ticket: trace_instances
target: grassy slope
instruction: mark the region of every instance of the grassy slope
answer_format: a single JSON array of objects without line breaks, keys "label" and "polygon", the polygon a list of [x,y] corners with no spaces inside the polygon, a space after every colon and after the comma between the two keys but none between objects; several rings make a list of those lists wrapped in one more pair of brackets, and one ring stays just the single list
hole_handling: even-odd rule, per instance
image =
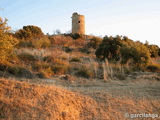
[{"label": "grassy slope", "polygon": [[[129,87],[126,85],[119,86],[117,83],[111,84],[107,81],[104,85],[104,81],[99,79],[98,75],[95,85],[98,87],[94,87],[94,85],[90,85],[89,87],[85,87],[85,83],[83,83],[83,79],[76,77],[76,81],[72,83],[68,82],[68,86],[63,80],[62,82],[67,89],[75,87],[76,90],[69,91],[56,87],[52,87],[35,84],[29,84],[25,82],[21,82],[4,79],[0,79],[0,119],[5,120],[13,119],[18,120],[29,120],[27,119],[36,120],[105,120],[109,119],[114,120],[123,120],[125,113],[140,113],[138,114],[145,113],[156,114],[160,113],[160,106],[159,91],[158,85],[152,88],[153,83],[146,83],[146,88],[138,86],[140,85],[145,86],[144,84],[139,82],[135,85],[129,82]],[[49,56],[53,56],[53,58],[56,58],[56,62],[64,66],[68,65],[72,68],[68,73],[75,76],[76,69],[80,69],[83,65],[89,70],[91,70],[101,76],[102,70],[98,66],[98,62],[94,61],[95,57],[93,49],[91,54],[87,54],[83,53],[77,49],[86,47],[82,44],[88,44],[84,42],[79,40],[76,41],[65,37],[57,36],[55,39],[56,43],[54,43],[60,47],[57,48],[56,46],[51,49],[32,49],[26,48],[16,49],[15,52],[17,55],[23,53],[28,53],[34,56],[38,60],[32,62],[37,65],[47,63],[46,65],[55,64],[55,61],[48,62],[43,61],[44,57]],[[124,71],[116,71],[120,69],[120,65],[116,66],[116,65],[109,64],[109,68],[113,70],[106,74],[111,76],[115,74],[121,75]],[[28,63],[20,59],[16,65],[22,66],[26,68],[31,69],[33,64]],[[65,46],[72,46],[75,51],[67,53],[62,49]],[[149,93],[158,95],[155,97],[153,94],[153,99],[147,99],[147,97],[142,97]],[[71,62],[72,58],[79,58],[82,62]],[[29,81],[37,83],[42,82],[39,80],[33,79]],[[49,69],[42,69],[42,71],[49,75],[50,71],[46,71]],[[87,79],[86,82],[93,81],[91,79]],[[82,85],[76,84],[78,80]],[[139,93],[140,97],[136,97],[137,93]],[[124,96],[125,93],[129,94],[129,96]],[[73,92],[78,92],[81,94],[73,93]],[[67,45],[63,45],[63,40],[64,42]],[[132,93],[128,93],[131,89]],[[141,78],[136,78],[140,81]],[[112,82],[116,82],[113,79]],[[102,84],[99,83],[101,80]],[[97,88],[98,90],[94,89]]]},{"label": "grassy slope", "polygon": [[9,120],[9,119],[20,120],[27,120],[31,119],[40,120],[47,120],[51,119],[56,120],[77,120],[82,119],[80,120],[93,119],[104,119],[103,114],[105,118],[108,116],[103,113],[103,112],[96,102],[95,102],[90,98],[85,97],[56,87],[50,87],[39,85],[34,84],[30,84],[23,82],[13,81],[4,79],[0,79],[0,119]]},{"label": "grassy slope", "polygon": [[25,82],[21,82],[3,79],[0,79],[0,119],[4,120],[8,119],[21,120],[26,120],[30,119],[35,120],[72,120],[96,120],[119,119],[125,119],[124,116],[125,113],[145,113],[156,114],[160,113],[160,101],[155,99],[156,100],[140,99],[135,99],[127,97],[125,98],[116,98],[106,94],[94,94],[95,98],[93,96],[92,98],[83,96],[57,87],[52,87],[34,84],[29,84]]}]

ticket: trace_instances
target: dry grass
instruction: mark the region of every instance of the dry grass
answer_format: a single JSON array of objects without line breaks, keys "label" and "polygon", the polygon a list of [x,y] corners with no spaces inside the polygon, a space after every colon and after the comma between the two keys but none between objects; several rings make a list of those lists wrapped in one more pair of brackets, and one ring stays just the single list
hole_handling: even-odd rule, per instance
[{"label": "dry grass", "polygon": [[[152,83],[150,80],[145,80],[141,78],[143,80],[140,80],[140,77],[137,77],[137,80],[134,81],[130,80],[126,82],[124,81],[117,80],[107,82],[103,82],[98,80],[92,80],[92,82],[85,81],[84,83],[75,85],[68,87],[71,91],[77,92],[81,94],[86,95],[93,98],[105,112],[109,117],[109,120],[128,120],[131,118],[125,118],[125,113],[132,114],[144,114],[142,113],[151,114],[158,114],[159,116],[160,110],[160,96],[159,92],[160,92],[159,86],[159,82],[152,79]],[[135,120],[141,120],[139,119],[145,120],[149,120],[153,118],[135,118]],[[157,119],[159,118],[154,118]]]},{"label": "dry grass", "polygon": [[[103,91],[105,90],[100,91],[94,88],[92,84],[88,90],[77,88],[76,92],[79,92],[80,94],[75,93],[65,90],[61,87],[60,88],[52,86],[46,86],[33,84],[29,84],[25,82],[21,82],[10,80],[0,79],[0,119],[5,120],[10,120],[26,120],[30,119],[35,120],[64,120],[126,120],[130,118],[125,118],[125,113],[134,114],[140,114],[144,113],[149,114],[160,114],[160,99],[148,99],[144,97],[136,98],[132,92],[130,92],[129,96],[122,96],[120,95],[116,97],[111,92]],[[115,86],[113,93],[115,93],[117,87]],[[150,118],[144,118],[145,120],[152,119]],[[103,87],[101,84],[99,87]],[[136,118],[138,120],[141,118]]]},{"label": "dry grass", "polygon": [[84,47],[87,43],[85,42],[87,41],[81,38],[75,40],[69,36],[64,36],[58,35],[56,36],[51,37],[54,39],[54,45],[59,46],[63,46],[78,47]]},{"label": "dry grass", "polygon": [[90,98],[79,95],[56,87],[49,87],[32,84],[28,84],[24,82],[20,82],[3,79],[0,79],[0,119],[5,120],[30,120],[28,119],[37,120],[89,120],[95,120],[107,118],[107,115],[105,115],[97,103]]}]

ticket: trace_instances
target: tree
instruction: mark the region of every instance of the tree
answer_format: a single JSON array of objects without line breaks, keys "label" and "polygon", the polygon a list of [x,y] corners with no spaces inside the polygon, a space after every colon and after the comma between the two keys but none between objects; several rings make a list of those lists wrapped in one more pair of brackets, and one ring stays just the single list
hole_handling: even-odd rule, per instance
[{"label": "tree", "polygon": [[44,35],[44,34],[41,29],[42,28],[36,27],[38,26],[29,25],[27,26],[23,26],[23,29],[18,30],[15,34],[16,37],[20,39],[30,39],[34,37],[40,37]]},{"label": "tree", "polygon": [[94,49],[98,48],[99,44],[101,43],[102,39],[97,37],[92,37],[94,38],[90,39],[90,42],[86,45],[90,48],[94,48]]},{"label": "tree", "polygon": [[106,58],[110,60],[116,60],[116,61],[120,60],[120,49],[122,46],[122,41],[120,37],[118,36],[114,37],[110,36],[112,37],[105,36],[103,39],[102,43],[101,43],[96,51],[96,53],[95,53],[98,58],[106,59],[104,58]]},{"label": "tree", "polygon": [[158,56],[159,48],[157,45],[148,45],[148,48],[151,55],[151,58],[157,58],[159,55]]},{"label": "tree", "polygon": [[150,60],[150,53],[146,46],[141,43],[135,43],[135,44],[132,48],[131,46],[130,52],[131,50],[131,57],[133,60],[135,65],[136,64],[138,66],[144,66],[149,64]]},{"label": "tree", "polygon": [[132,54],[131,51],[131,47],[127,45],[123,45],[123,46],[120,51],[121,55],[121,63],[124,64],[128,63],[128,62],[131,58]]},{"label": "tree", "polygon": [[104,60],[106,57],[109,60],[120,61],[120,59],[122,64],[126,64],[127,62],[132,61],[136,66],[140,66],[147,65],[150,61],[150,53],[146,46],[140,42],[134,42],[127,37],[123,37],[119,36],[114,37],[110,36],[112,37],[105,36],[107,37],[104,37],[102,42],[99,46],[95,53],[97,58],[100,58]]},{"label": "tree", "polygon": [[18,42],[13,36],[8,34],[10,27],[7,26],[7,21],[9,20],[5,19],[4,22],[2,18],[0,18],[0,63],[4,63],[10,60],[11,54],[14,47],[14,44],[15,46]]}]

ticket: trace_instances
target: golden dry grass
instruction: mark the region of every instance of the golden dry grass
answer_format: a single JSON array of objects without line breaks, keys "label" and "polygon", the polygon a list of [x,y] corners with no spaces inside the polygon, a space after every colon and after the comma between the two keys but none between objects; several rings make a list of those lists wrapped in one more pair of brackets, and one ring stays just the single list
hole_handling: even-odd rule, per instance
[{"label": "golden dry grass", "polygon": [[56,87],[50,87],[39,85],[34,84],[30,84],[23,82],[13,81],[4,79],[0,79],[0,119],[5,120],[58,120],[90,120],[94,119],[95,120],[107,118],[107,114],[106,116],[101,109],[95,101],[90,98],[85,97]]},{"label": "golden dry grass", "polygon": [[[28,119],[35,120],[127,120],[131,118],[125,118],[125,113],[134,114],[144,114],[142,113],[151,114],[160,114],[160,99],[155,99],[139,98],[135,97],[131,92],[129,96],[114,96],[110,93],[105,92],[104,90],[100,92],[91,88],[87,90],[81,90],[80,94],[71,92],[69,90],[65,90],[59,87],[51,86],[47,86],[35,84],[29,84],[25,82],[20,82],[12,80],[0,79],[0,119],[5,120],[30,120]],[[148,120],[152,119],[151,117],[149,118],[141,118],[144,120]],[[140,118],[134,118],[137,120],[142,119]],[[79,91],[77,87],[77,92]],[[159,118],[154,118],[157,119]]]}]

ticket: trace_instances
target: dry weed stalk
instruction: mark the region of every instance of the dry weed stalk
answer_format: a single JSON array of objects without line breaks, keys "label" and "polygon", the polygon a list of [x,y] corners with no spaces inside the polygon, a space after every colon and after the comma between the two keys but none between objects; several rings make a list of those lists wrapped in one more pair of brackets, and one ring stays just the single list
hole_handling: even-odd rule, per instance
[{"label": "dry weed stalk", "polygon": [[93,67],[94,72],[96,79],[98,76],[98,71],[99,63],[96,61],[90,58],[91,69]]},{"label": "dry weed stalk", "polygon": [[106,65],[105,62],[102,62],[103,70],[103,77],[104,81],[108,81],[108,73],[106,72],[108,72],[106,67],[107,63]]}]

